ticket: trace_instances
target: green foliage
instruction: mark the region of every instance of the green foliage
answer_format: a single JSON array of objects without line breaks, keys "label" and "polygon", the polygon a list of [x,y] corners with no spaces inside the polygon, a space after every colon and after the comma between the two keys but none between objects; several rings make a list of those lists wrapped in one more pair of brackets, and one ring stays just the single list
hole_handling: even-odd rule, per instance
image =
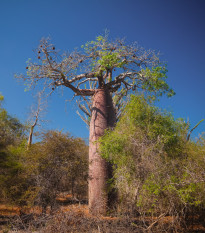
[{"label": "green foliage", "polygon": [[[93,72],[96,71],[96,77],[105,73],[105,72],[118,70],[117,73],[121,73],[122,71],[126,71],[137,72],[138,74],[132,75],[132,79],[126,79],[126,82],[130,84],[146,91],[153,94],[153,98],[156,98],[165,94],[169,97],[173,96],[175,93],[169,86],[166,81],[167,77],[167,69],[165,64],[159,63],[157,56],[152,54],[151,54],[150,50],[145,56],[144,61],[147,60],[147,65],[144,66],[143,62],[143,58],[141,57],[142,49],[134,46],[126,46],[123,41],[111,42],[108,39],[108,35],[103,36],[98,36],[95,41],[88,42],[83,46],[80,47],[84,49],[88,56],[92,57],[90,64]],[[151,65],[152,61],[157,61]],[[112,81],[110,79],[108,82]],[[135,76],[137,77],[133,78]]]},{"label": "green foliage", "polygon": [[[104,154],[109,154],[112,150],[112,154],[116,154],[120,153],[127,154],[126,147],[127,149],[129,139],[135,135],[137,130],[138,130],[142,133],[141,137],[142,141],[146,135],[147,140],[151,142],[156,143],[156,147],[160,148],[162,145],[165,151],[166,151],[168,156],[173,156],[178,153],[180,153],[181,143],[182,143],[180,135],[182,134],[186,127],[186,124],[180,119],[175,121],[173,117],[170,113],[163,112],[158,108],[152,105],[148,104],[146,99],[142,96],[136,96],[132,95],[129,104],[125,108],[121,118],[114,131],[107,133],[102,144],[103,145],[108,141],[111,148],[107,149],[103,147]],[[110,144],[110,140],[115,142]],[[122,128],[125,132],[125,133],[121,131]]]},{"label": "green foliage", "polygon": [[0,108],[2,103],[2,102],[4,99],[4,98],[1,94],[0,92]]},{"label": "green foliage", "polygon": [[[7,199],[7,198],[10,194],[11,190],[9,191],[8,191],[12,185],[12,192],[15,193],[16,198],[19,194],[19,193],[16,189],[16,181],[17,183],[21,180],[16,179],[17,174],[20,174],[22,167],[18,160],[17,156],[14,153],[13,156],[11,150],[12,146],[21,147],[21,143],[24,141],[25,133],[24,135],[25,127],[20,122],[17,118],[11,117],[3,107],[2,109],[2,103],[4,99],[0,94],[0,201]],[[20,183],[23,185],[23,182]]]},{"label": "green foliage", "polygon": [[141,76],[142,74],[145,78],[145,80],[142,85],[142,89],[144,89],[151,93],[153,93],[151,92],[157,93],[158,96],[162,96],[163,94],[167,93],[167,96],[170,97],[176,94],[175,93],[171,88],[170,90],[170,88],[166,82],[167,77],[166,73],[169,71],[166,68],[166,66],[158,66],[156,67],[152,67],[151,69],[147,67],[146,69],[142,69],[141,72]]},{"label": "green foliage", "polygon": [[122,68],[122,67],[125,63],[123,60],[123,58],[120,53],[121,51],[122,53],[122,49],[119,51],[115,49],[117,48],[113,48],[113,50],[109,48],[107,38],[102,36],[98,36],[97,38],[96,36],[96,41],[91,41],[86,43],[85,46],[81,46],[81,48],[84,48],[86,53],[91,54],[89,53],[95,51],[96,56],[93,56],[93,58],[91,64],[92,70],[94,71],[96,66],[98,66],[101,68],[97,71],[96,76],[105,71],[114,69],[115,68]]},{"label": "green foliage", "polygon": [[0,201],[5,203],[21,205],[27,205],[31,206],[37,204],[44,208],[48,205],[53,206],[56,204],[56,195],[60,192],[70,192],[75,198],[85,198],[87,195],[87,179],[88,161],[87,159],[88,149],[83,140],[79,138],[74,138],[67,134],[55,131],[49,131],[43,134],[41,141],[31,146],[29,150],[26,149],[27,141],[24,133],[25,129],[24,125],[20,123],[18,119],[14,118],[8,114],[6,110],[1,107],[2,106],[3,96],[0,96]]},{"label": "green foliage", "polygon": [[4,201],[15,204],[31,206],[36,205],[42,206],[44,210],[48,205],[52,207],[56,206],[56,198],[59,193],[64,192],[68,192],[77,198],[85,198],[87,195],[87,171],[88,167],[87,158],[87,147],[82,139],[78,138],[74,138],[67,134],[55,131],[48,131],[47,133],[43,134],[42,141],[32,145],[30,149],[26,151],[26,143],[22,142],[23,143],[17,146],[9,146],[9,155],[7,159],[4,163],[4,174],[2,175],[0,184],[4,197]]},{"label": "green foliage", "polygon": [[114,175],[114,186],[118,191],[121,202],[121,210],[126,211],[136,211],[142,215],[147,213],[158,214],[166,213],[172,215],[180,215],[189,210],[194,208],[201,209],[205,207],[205,182],[204,178],[205,156],[205,141],[203,137],[199,138],[198,142],[186,141],[189,125],[180,119],[176,120],[171,114],[161,110],[151,104],[149,100],[142,96],[131,96],[130,101],[125,108],[121,118],[113,131],[108,131],[101,140],[101,150],[102,156],[113,163]]},{"label": "green foliage", "polygon": [[0,151],[6,148],[6,146],[10,145],[16,142],[16,143],[20,141],[18,140],[23,137],[25,128],[24,127],[17,118],[15,118],[9,115],[5,109],[1,107],[4,99],[4,97],[0,95]]},{"label": "green foliage", "polygon": [[25,151],[25,141],[23,141],[18,145],[9,145],[6,149],[4,153],[1,153],[2,157],[1,158],[0,164],[1,174],[0,179],[1,197],[0,201],[9,202],[10,204],[14,203],[14,202],[19,204],[20,203],[22,194],[28,186],[26,177],[24,173],[24,169],[23,165],[19,156],[19,153],[21,153]]},{"label": "green foliage", "polygon": [[99,53],[101,57],[101,59],[96,62],[101,66],[101,70],[104,71],[106,71],[108,69],[113,69],[115,67],[121,67],[123,63],[124,62],[120,62],[120,59],[118,57],[119,54],[115,52],[115,53],[110,52],[106,51],[101,51],[103,52],[99,52]]}]

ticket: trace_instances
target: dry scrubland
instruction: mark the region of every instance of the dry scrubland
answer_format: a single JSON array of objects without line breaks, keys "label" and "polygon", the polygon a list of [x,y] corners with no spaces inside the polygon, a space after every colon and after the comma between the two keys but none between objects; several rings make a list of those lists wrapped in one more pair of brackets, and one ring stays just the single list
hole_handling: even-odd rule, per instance
[{"label": "dry scrubland", "polygon": [[[48,232],[53,233],[60,232],[58,233],[71,232],[91,232],[95,233],[102,232],[107,233],[150,232],[205,232],[204,220],[203,216],[198,216],[198,215],[187,217],[186,221],[182,223],[173,217],[165,216],[154,217],[149,216],[143,217],[132,217],[124,215],[125,216],[111,217],[95,216],[89,215],[88,206],[84,204],[66,204],[61,203],[61,207],[52,214],[47,211],[47,214],[41,214],[41,208],[28,209],[24,209],[24,214],[19,207],[11,207],[0,205],[0,233],[13,232],[26,233],[33,232],[46,233]],[[71,201],[71,198],[65,198],[66,201]]]},{"label": "dry scrubland", "polygon": [[172,115],[153,106],[149,100],[142,96],[132,96],[114,130],[108,131],[100,141],[102,157],[113,163],[113,181],[111,179],[108,187],[117,194],[117,199],[113,200],[113,207],[109,209],[106,217],[89,214],[87,203],[88,177],[88,147],[82,139],[72,137],[68,134],[55,131],[49,131],[42,134],[40,142],[33,144],[28,150],[26,146],[25,126],[7,113],[5,109],[1,109],[0,125],[1,129],[0,167],[1,171],[0,179],[1,195],[0,216],[1,232],[97,232],[205,232],[205,224],[204,220],[205,212],[205,139],[202,134],[197,141],[189,140],[190,125],[182,120],[175,120]]}]

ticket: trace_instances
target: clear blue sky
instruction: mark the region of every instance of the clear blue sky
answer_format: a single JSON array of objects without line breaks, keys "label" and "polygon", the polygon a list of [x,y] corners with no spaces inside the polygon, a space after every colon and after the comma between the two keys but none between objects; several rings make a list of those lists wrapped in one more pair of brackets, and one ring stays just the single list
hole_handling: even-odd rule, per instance
[{"label": "clear blue sky", "polygon": [[[24,92],[24,86],[17,83],[14,77],[14,73],[25,73],[26,62],[28,58],[34,58],[32,50],[36,48],[41,38],[50,36],[57,49],[72,51],[74,47],[78,47],[86,42],[94,39],[98,35],[103,33],[105,29],[110,30],[110,38],[122,37],[126,37],[127,42],[138,41],[140,45],[148,49],[150,48],[161,52],[161,59],[167,62],[168,66],[168,83],[176,91],[176,96],[170,99],[164,98],[160,101],[160,106],[174,112],[175,117],[180,117],[190,120],[192,127],[205,116],[205,36],[205,0],[104,0],[0,0],[0,91],[5,97],[5,102],[4,106],[10,114],[14,115],[23,121],[27,119],[30,106],[33,102],[32,94],[28,92]],[[88,131],[85,124],[78,116],[75,112],[77,108],[72,102],[66,105],[64,100],[71,96],[71,92],[65,89],[64,95],[56,94],[50,98],[48,112],[46,118],[51,121],[47,124],[47,128],[69,131],[75,136],[79,136],[84,138],[88,137]],[[196,131],[194,136],[200,132],[205,131],[205,123],[203,122]]]}]

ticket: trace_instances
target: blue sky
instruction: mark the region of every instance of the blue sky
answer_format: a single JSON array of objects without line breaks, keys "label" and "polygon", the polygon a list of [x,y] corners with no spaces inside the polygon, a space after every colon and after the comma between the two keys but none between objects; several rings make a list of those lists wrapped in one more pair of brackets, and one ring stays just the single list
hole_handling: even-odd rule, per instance
[{"label": "blue sky", "polygon": [[[33,49],[36,48],[41,38],[50,36],[57,49],[72,51],[75,47],[79,47],[86,42],[95,39],[96,36],[103,33],[105,29],[109,29],[111,38],[121,37],[125,37],[128,42],[138,41],[140,45],[148,49],[153,49],[161,52],[161,60],[166,61],[168,65],[168,83],[175,90],[176,95],[170,99],[162,98],[158,105],[173,112],[176,118],[181,117],[191,122],[192,127],[203,118],[205,118],[205,93],[204,89],[205,85],[205,0],[106,0],[18,0],[0,0],[0,91],[5,97],[5,101],[4,106],[10,114],[14,115],[23,121],[27,120],[30,107],[34,102],[31,92],[24,92],[24,86],[18,83],[14,77],[14,73],[25,73],[26,62],[28,58],[34,58]],[[72,135],[87,138],[89,134],[88,129],[75,112],[77,108],[74,103],[64,101],[70,98],[71,90],[65,89],[63,95],[56,93],[49,100],[48,112],[46,117],[49,121],[46,125],[47,128],[69,131]],[[203,122],[197,129],[193,135],[194,136],[205,130],[205,123]]]}]

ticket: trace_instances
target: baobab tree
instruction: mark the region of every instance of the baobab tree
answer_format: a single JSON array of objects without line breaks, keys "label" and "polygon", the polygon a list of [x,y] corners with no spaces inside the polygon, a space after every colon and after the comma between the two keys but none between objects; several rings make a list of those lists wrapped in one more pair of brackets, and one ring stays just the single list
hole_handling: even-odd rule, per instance
[{"label": "baobab tree", "polygon": [[108,35],[103,36],[98,36],[95,41],[91,41],[70,53],[59,53],[49,39],[42,39],[36,51],[37,62],[28,61],[27,70],[27,74],[17,76],[27,83],[28,88],[34,87],[38,84],[42,86],[50,94],[60,87],[66,87],[72,90],[75,96],[78,100],[78,105],[88,118],[83,119],[90,125],[89,148],[89,208],[91,213],[96,214],[96,213],[105,214],[110,203],[107,186],[107,182],[111,175],[111,167],[109,163],[100,156],[99,145],[98,139],[102,136],[107,128],[111,128],[115,126],[116,120],[120,113],[121,101],[129,92],[142,90],[151,92],[155,95],[161,95],[166,93],[170,96],[174,94],[166,82],[166,69],[164,65],[160,63],[158,56],[154,51],[144,49],[135,44],[127,45],[124,40],[118,39],[114,41],[109,41]]}]

